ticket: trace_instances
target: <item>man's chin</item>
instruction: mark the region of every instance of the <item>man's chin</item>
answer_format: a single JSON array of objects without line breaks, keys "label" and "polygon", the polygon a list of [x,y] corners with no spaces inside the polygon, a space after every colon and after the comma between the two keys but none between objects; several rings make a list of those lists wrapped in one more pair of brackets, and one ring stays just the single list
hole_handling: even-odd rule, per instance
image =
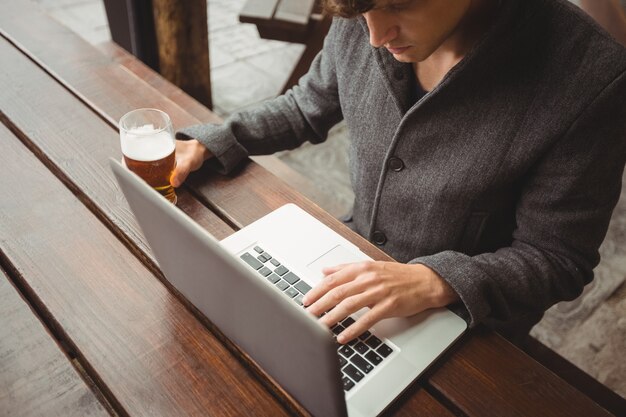
[{"label": "man's chin", "polygon": [[408,54],[402,53],[400,54],[392,54],[393,57],[398,61],[404,63],[413,63],[421,61],[417,59],[411,54]]}]

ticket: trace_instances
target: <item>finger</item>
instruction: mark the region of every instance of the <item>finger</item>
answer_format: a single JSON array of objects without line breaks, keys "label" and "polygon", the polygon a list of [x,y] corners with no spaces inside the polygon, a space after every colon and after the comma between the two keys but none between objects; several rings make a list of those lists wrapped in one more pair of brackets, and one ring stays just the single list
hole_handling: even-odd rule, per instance
[{"label": "finger", "polygon": [[[345,268],[337,272],[327,276],[308,292],[303,299],[303,304],[308,307],[310,307],[315,303],[323,296],[333,289],[353,280],[358,275],[354,269],[349,268]],[[321,305],[310,311],[314,314],[320,314],[327,310],[318,310]]]},{"label": "finger", "polygon": [[[318,311],[318,315],[325,311],[326,313],[322,319],[323,324],[331,325],[364,307],[369,303],[375,302],[372,291],[368,291],[368,283],[363,280],[352,280],[347,283],[332,289],[325,294],[307,309],[314,314]],[[364,298],[362,294],[366,295]]]},{"label": "finger", "polygon": [[354,294],[347,297],[339,303],[320,319],[320,322],[330,327],[349,316],[357,312],[369,304],[375,303],[375,294],[370,291],[366,291],[368,287],[352,283],[352,287],[351,289]]},{"label": "finger", "polygon": [[190,173],[190,169],[188,164],[183,164],[177,163],[176,167],[170,179],[171,185],[176,188],[181,186]]},{"label": "finger", "polygon": [[342,264],[335,267],[331,267],[335,272],[326,275],[322,281],[306,294],[303,300],[303,304],[307,306],[311,305],[330,290],[337,286],[352,280],[356,278],[362,269],[362,263],[349,263],[345,264]]},{"label": "finger", "polygon": [[330,275],[350,265],[352,265],[352,263],[343,263],[345,264],[341,264],[333,266],[323,267],[322,272],[325,276]]},{"label": "finger", "polygon": [[377,304],[370,310],[357,320],[350,326],[340,333],[337,337],[337,342],[343,344],[347,343],[370,329],[381,320],[387,317],[386,311],[387,309],[385,305],[381,304]]}]

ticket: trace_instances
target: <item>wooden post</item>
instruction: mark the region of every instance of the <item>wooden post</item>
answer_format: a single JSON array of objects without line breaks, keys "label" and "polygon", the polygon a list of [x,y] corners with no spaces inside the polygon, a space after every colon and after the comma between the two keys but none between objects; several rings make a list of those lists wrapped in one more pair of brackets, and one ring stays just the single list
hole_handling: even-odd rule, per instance
[{"label": "wooden post", "polygon": [[210,77],[207,12],[206,0],[152,0],[156,36],[158,45],[159,63],[160,72],[164,77],[178,86],[193,97],[208,107],[212,108]]}]

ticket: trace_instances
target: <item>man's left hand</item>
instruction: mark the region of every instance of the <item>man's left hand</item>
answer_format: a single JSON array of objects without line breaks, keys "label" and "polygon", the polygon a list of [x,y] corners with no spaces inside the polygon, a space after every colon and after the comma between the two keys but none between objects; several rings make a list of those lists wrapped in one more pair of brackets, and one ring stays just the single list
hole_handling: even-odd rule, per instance
[{"label": "man's left hand", "polygon": [[303,301],[308,311],[317,316],[328,310],[328,313],[319,320],[329,327],[366,306],[371,309],[336,337],[339,343],[346,343],[364,332],[383,319],[393,317],[408,317],[430,308],[443,307],[459,299],[458,295],[436,272],[424,265],[418,264],[404,264],[392,262],[375,262],[369,261],[326,268],[322,271],[325,277],[317,286],[308,292]]}]

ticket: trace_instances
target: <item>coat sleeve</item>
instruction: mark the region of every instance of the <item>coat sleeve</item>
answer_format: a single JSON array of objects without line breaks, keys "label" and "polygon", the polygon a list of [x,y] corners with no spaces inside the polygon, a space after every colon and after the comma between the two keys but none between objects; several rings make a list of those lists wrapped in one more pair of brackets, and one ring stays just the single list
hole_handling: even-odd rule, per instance
[{"label": "coat sleeve", "polygon": [[415,259],[410,262],[427,265],[441,275],[459,295],[469,317],[471,327],[483,321],[512,322],[526,316],[540,314],[556,302],[573,299],[580,295],[584,286],[593,279],[593,269],[599,262],[599,247],[605,237],[612,212],[620,196],[626,153],[626,73],[622,73],[599,94],[576,119],[564,135],[557,141],[534,167],[529,175],[516,208],[516,227],[510,247],[504,247],[494,252],[470,256],[454,251],[447,251]]},{"label": "coat sleeve", "polygon": [[249,110],[235,113],[226,119],[222,125],[208,124],[190,126],[176,133],[178,139],[186,139],[195,138],[205,145],[215,157],[208,162],[220,173],[229,173],[248,155],[270,154],[278,151],[293,149],[308,141],[315,143],[323,142],[327,137],[328,131],[343,118],[339,102],[334,57],[334,51],[338,36],[338,21],[335,19],[325,40],[323,49],[314,60],[308,73],[302,77],[297,85],[283,95],[265,102]]}]

